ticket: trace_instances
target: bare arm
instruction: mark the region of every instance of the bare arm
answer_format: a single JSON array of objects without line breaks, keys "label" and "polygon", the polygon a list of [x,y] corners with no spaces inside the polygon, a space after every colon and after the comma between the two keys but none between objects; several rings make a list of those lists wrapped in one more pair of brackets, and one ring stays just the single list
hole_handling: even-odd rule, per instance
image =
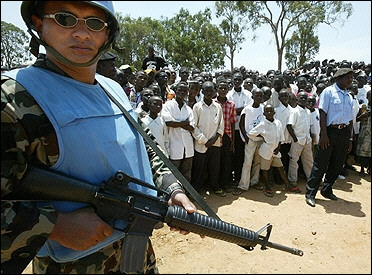
[{"label": "bare arm", "polygon": [[319,145],[321,149],[326,149],[330,144],[327,132],[327,127],[326,123],[327,119],[327,113],[326,113],[321,109],[319,109],[320,117],[320,134]]},{"label": "bare arm", "polygon": [[248,143],[249,139],[245,130],[245,114],[244,114],[242,115],[241,115],[239,123],[239,127],[242,134],[244,138],[246,143]]},{"label": "bare arm", "polygon": [[186,121],[176,122],[177,121],[172,121],[166,122],[166,125],[169,127],[176,128],[180,127],[191,132],[194,131],[194,127],[190,125],[190,123],[187,119]]},{"label": "bare arm", "polygon": [[291,124],[287,124],[286,127],[294,142],[297,142],[298,140],[294,132],[294,130]]}]

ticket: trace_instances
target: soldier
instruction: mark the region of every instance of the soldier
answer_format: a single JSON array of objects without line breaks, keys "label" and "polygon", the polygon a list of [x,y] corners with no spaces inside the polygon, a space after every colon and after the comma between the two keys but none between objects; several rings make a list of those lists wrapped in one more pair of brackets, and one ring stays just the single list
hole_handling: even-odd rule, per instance
[{"label": "soldier", "polygon": [[[57,171],[94,184],[99,185],[120,170],[171,193],[170,204],[183,206],[190,214],[197,209],[185,194],[180,184],[170,171],[145,142],[133,126],[109,99],[108,93],[133,116],[135,114],[120,84],[109,78],[96,74],[97,63],[101,55],[108,51],[120,31],[111,1],[23,1],[21,8],[22,17],[32,35],[31,52],[38,58],[32,66],[7,72],[3,75],[1,88],[2,96],[1,122],[2,144],[2,225],[2,246],[1,263],[2,273],[14,274],[21,273],[28,263],[33,260],[33,274],[57,273],[157,273],[156,259],[148,236],[138,244],[130,260],[127,256],[125,243],[130,243],[132,236],[112,227],[98,216],[90,205],[72,202],[23,203],[3,200],[3,196],[13,192],[31,165]],[[156,196],[156,191],[133,184],[132,188]],[[45,46],[46,54],[38,55],[39,45]],[[134,270],[130,270],[133,259],[140,263]],[[180,230],[181,235],[189,232]]]}]

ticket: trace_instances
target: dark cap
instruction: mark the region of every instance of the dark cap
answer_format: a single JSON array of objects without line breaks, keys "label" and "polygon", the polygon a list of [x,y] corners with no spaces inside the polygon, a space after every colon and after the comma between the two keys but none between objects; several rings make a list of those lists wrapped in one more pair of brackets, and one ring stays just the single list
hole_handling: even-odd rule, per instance
[{"label": "dark cap", "polygon": [[99,59],[99,61],[115,60],[117,57],[118,56],[110,52],[106,52],[106,53],[102,55]]},{"label": "dark cap", "polygon": [[351,68],[340,68],[340,70],[339,68],[333,77],[335,78],[343,76],[350,73],[353,73],[353,69]]}]

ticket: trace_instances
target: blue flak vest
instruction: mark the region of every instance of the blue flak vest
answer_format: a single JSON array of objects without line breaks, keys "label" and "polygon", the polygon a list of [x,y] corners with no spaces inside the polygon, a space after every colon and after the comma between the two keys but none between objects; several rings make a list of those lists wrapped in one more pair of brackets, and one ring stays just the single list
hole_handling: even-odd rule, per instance
[{"label": "blue flak vest", "polygon": [[[119,170],[153,185],[153,177],[148,157],[143,139],[136,129],[126,119],[120,110],[107,96],[102,87],[116,98],[135,119],[137,115],[133,110],[125,93],[117,82],[96,73],[97,84],[86,84],[41,68],[31,66],[26,68],[9,71],[4,74],[14,79],[24,87],[36,100],[51,122],[56,132],[58,141],[60,155],[56,163],[50,168],[93,184],[99,185],[106,181]],[[91,248],[81,251],[76,251],[65,247],[56,241],[48,240],[39,252],[38,256],[50,256],[57,262],[66,262],[75,260],[91,254],[112,243],[124,237],[125,233],[121,231],[115,230],[114,234]],[[52,203],[59,211],[70,212],[88,205],[84,203],[56,201]],[[129,187],[156,197],[156,191],[131,183]],[[122,229],[126,227],[126,222],[121,220]],[[51,204],[50,202],[43,202],[38,205]]]}]

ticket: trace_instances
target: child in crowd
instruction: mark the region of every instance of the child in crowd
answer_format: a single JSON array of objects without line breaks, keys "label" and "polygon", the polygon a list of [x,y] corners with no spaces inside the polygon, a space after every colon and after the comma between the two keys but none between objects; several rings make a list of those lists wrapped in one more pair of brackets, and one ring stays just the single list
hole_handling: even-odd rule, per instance
[{"label": "child in crowd", "polygon": [[165,155],[169,157],[169,139],[168,128],[165,123],[164,119],[159,115],[162,109],[163,102],[161,97],[154,95],[149,98],[148,101],[149,110],[149,114],[142,118],[142,120],[148,127],[154,136],[161,149],[163,150]]},{"label": "child in crowd", "polygon": [[227,81],[223,79],[217,83],[217,89],[218,95],[215,101],[221,105],[223,113],[224,121],[224,133],[222,139],[220,166],[219,183],[227,194],[232,191],[230,181],[232,170],[231,161],[232,163],[232,154],[234,150],[234,146],[235,124],[238,120],[235,107],[235,103],[227,99],[226,95],[228,91],[228,85]]},{"label": "child in crowd", "polygon": [[204,179],[206,179],[207,185],[211,187],[214,194],[223,197],[227,195],[219,184],[220,163],[221,153],[222,137],[224,133],[224,121],[222,109],[219,103],[218,103],[212,99],[216,96],[216,90],[213,82],[209,81],[205,81],[202,86],[204,96],[202,101],[196,103],[193,107],[193,114],[195,123],[195,127],[192,133],[194,140],[194,154],[191,175],[191,183],[197,192],[200,192],[204,186]]},{"label": "child in crowd", "polygon": [[141,92],[141,102],[138,104],[136,110],[135,108],[135,112],[139,115],[140,118],[146,117],[144,116],[148,115],[149,109],[148,101],[150,97],[154,95],[154,93],[152,89],[148,88],[144,88]]},{"label": "child in crowd", "polygon": [[279,120],[281,122],[283,131],[284,139],[282,142],[280,147],[281,159],[284,169],[285,172],[288,173],[289,161],[289,156],[288,154],[291,146],[292,138],[290,135],[286,126],[287,125],[290,111],[291,108],[289,104],[289,95],[294,93],[284,88],[284,89],[280,90],[278,95],[279,103],[278,107],[275,108],[275,113],[274,118]]},{"label": "child in crowd", "polygon": [[306,177],[306,180],[308,180],[310,175],[313,163],[312,142],[310,134],[310,111],[306,108],[306,104],[308,96],[307,91],[300,90],[297,97],[298,106],[292,109],[289,116],[287,126],[288,131],[292,138],[291,148],[289,152],[290,160],[289,162],[288,177],[290,184],[288,191],[292,191],[298,193],[302,192],[297,185],[298,175],[298,167],[299,169],[298,160],[301,158],[302,167]]},{"label": "child in crowd", "polygon": [[238,121],[235,125],[235,149],[233,153],[232,168],[233,174],[232,178],[235,184],[240,181],[242,172],[242,167],[244,160],[244,150],[245,144],[240,135],[239,122],[241,113],[245,106],[251,105],[253,101],[252,98],[252,93],[244,88],[242,84],[244,79],[241,72],[235,72],[231,78],[225,78],[228,83],[228,87],[230,82],[234,85],[229,91],[225,97],[235,103],[236,112],[238,117]]},{"label": "child in crowd", "polygon": [[[260,88],[262,89],[264,96],[261,104],[263,109],[265,105],[269,104],[274,105],[273,102],[273,97],[277,98],[277,92],[275,92],[274,87],[265,86],[270,84],[262,84],[265,85]],[[268,177],[271,185],[272,183],[272,186],[275,182],[275,177],[276,175],[274,171],[270,168],[268,172]],[[271,79],[275,79],[275,77],[272,78],[269,78],[265,80],[265,83],[271,82],[270,86],[274,85]],[[262,81],[259,83],[263,83]]]},{"label": "child in crowd", "polygon": [[187,100],[188,105],[192,108],[193,108],[194,104],[201,100],[200,93],[201,89],[201,85],[198,81],[194,80],[191,80],[188,82],[189,86],[189,94]]},{"label": "child in crowd", "polygon": [[265,186],[264,193],[266,196],[273,197],[274,195],[272,188],[272,186],[269,182],[268,172],[271,166],[277,168],[278,173],[287,188],[289,187],[289,182],[286,174],[283,167],[281,160],[280,146],[282,141],[284,141],[284,132],[282,129],[282,125],[279,120],[274,118],[275,112],[274,106],[270,104],[266,104],[263,113],[265,117],[261,122],[249,131],[248,135],[251,140],[255,140],[257,138],[262,138],[263,142],[260,146],[258,151],[261,158],[261,164],[262,180]]},{"label": "child in crowd", "polygon": [[296,95],[292,92],[289,93],[289,98],[288,103],[291,108],[295,108],[297,105],[297,100]]},{"label": "child in crowd", "polygon": [[264,86],[261,88],[263,92],[263,99],[261,105],[264,106],[269,103],[270,98],[271,100],[272,92],[272,88],[271,88],[267,86]]},{"label": "child in crowd", "polygon": [[[356,152],[356,160],[361,164],[360,173],[361,176],[365,176],[365,172],[370,175],[371,174],[370,170],[371,166],[371,90],[368,90],[366,97],[368,102],[368,106],[365,110],[361,108],[356,120],[360,122],[359,136],[358,138]],[[366,171],[364,170],[366,167]]]},{"label": "child in crowd", "polygon": [[355,151],[354,145],[356,145],[354,143],[357,139],[359,132],[360,124],[361,123],[356,121],[357,116],[362,105],[361,104],[360,105],[357,97],[358,93],[358,82],[355,80],[354,80],[348,89],[348,90],[351,95],[353,99],[352,100],[354,117],[353,122],[353,131],[354,136],[353,147],[353,151]]},{"label": "child in crowd", "polygon": [[268,103],[272,104],[274,107],[274,108],[278,107],[280,103],[279,96],[279,92],[284,89],[285,89],[284,79],[283,76],[279,75],[275,75],[272,82],[273,83],[272,94],[269,100],[268,99]]},{"label": "child in crowd", "polygon": [[156,83],[152,83],[154,84],[149,85],[149,88],[153,90],[154,94],[154,95],[161,96],[161,90],[160,86]]},{"label": "child in crowd", "polygon": [[313,107],[318,108],[319,102],[319,97],[322,92],[327,86],[327,84],[323,82],[320,82],[316,84],[316,95],[317,93],[316,101],[316,105]]},{"label": "child in crowd", "polygon": [[[241,131],[241,138],[245,141],[244,155],[244,159],[241,178],[238,187],[233,191],[233,195],[239,195],[248,190],[251,185],[257,190],[262,190],[263,188],[258,184],[259,180],[260,166],[260,157],[258,153],[258,149],[262,142],[262,140],[255,140],[249,139],[248,134],[250,130],[260,122],[263,118],[263,108],[261,104],[264,96],[263,92],[261,88],[253,88],[252,93],[253,102],[251,105],[247,105],[242,111],[239,123],[240,133]],[[250,174],[252,169],[252,175]]]},{"label": "child in crowd", "polygon": [[141,91],[146,87],[148,79],[148,76],[146,72],[142,70],[141,71],[137,71],[135,75],[135,84],[129,96],[130,102],[134,110],[137,106],[141,101]]},{"label": "child in crowd", "polygon": [[312,140],[312,147],[313,155],[314,155],[319,141],[320,127],[320,117],[318,108],[315,108],[316,103],[317,99],[314,95],[310,95],[307,100],[306,105],[310,112],[310,133]]},{"label": "child in crowd", "polygon": [[246,90],[251,92],[253,88],[256,88],[257,87],[252,78],[251,77],[247,77],[243,82],[243,88],[246,89]]}]

